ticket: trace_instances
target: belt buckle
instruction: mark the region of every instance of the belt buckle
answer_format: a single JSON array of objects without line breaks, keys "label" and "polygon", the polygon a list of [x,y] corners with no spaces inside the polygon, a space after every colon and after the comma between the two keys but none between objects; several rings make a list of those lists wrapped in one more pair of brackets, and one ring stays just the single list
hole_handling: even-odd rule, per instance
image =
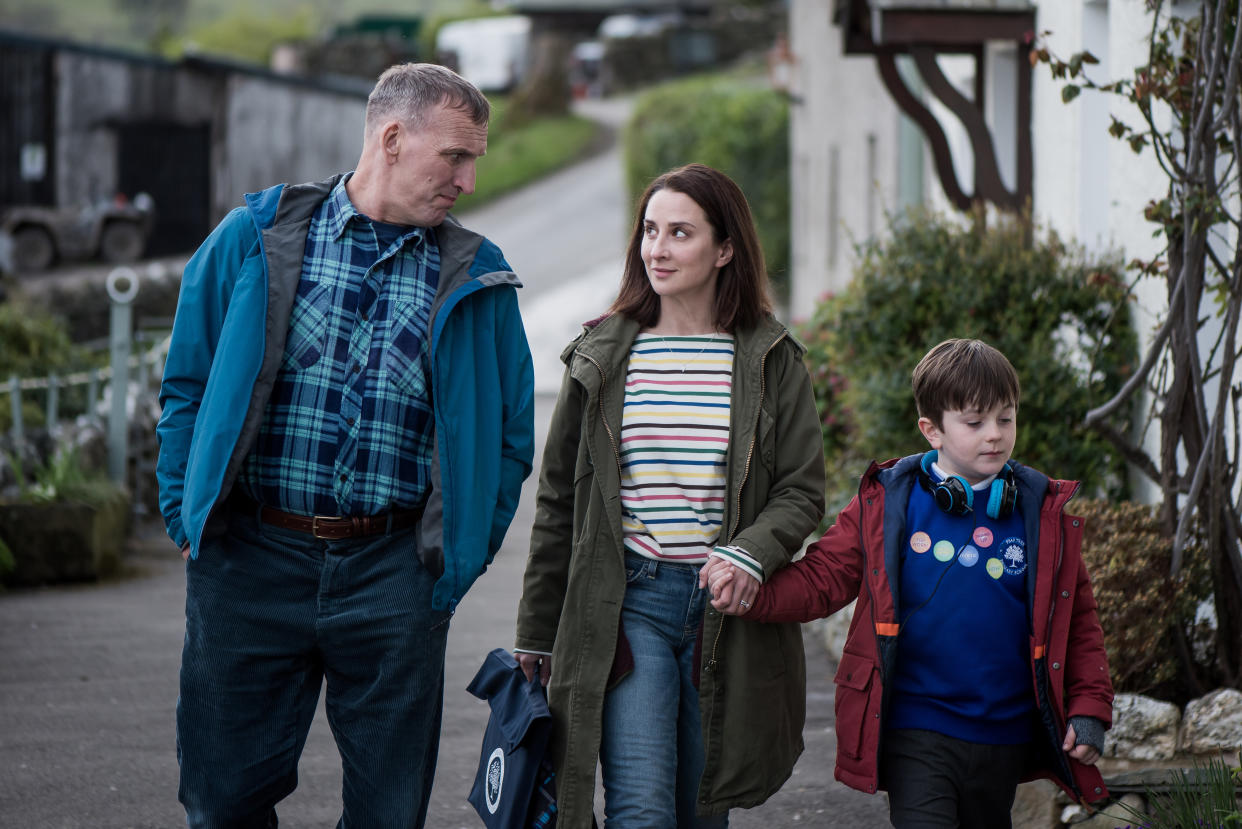
[{"label": "belt buckle", "polygon": [[336,536],[328,533],[331,531],[325,530],[321,531],[319,527],[321,520],[326,521],[335,520],[336,517],[330,516],[313,515],[312,522],[311,533],[313,537],[323,540],[335,540]]}]

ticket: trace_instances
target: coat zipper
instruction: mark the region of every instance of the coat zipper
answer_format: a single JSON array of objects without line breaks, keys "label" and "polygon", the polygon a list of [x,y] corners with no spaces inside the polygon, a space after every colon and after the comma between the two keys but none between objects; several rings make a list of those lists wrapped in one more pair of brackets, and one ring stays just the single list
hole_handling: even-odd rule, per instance
[{"label": "coat zipper", "polygon": [[[1054,562],[1052,581],[1052,588],[1050,592],[1048,613],[1045,632],[1045,642],[1051,642],[1053,619],[1057,598],[1056,586],[1059,580],[1059,574],[1063,561],[1065,542],[1064,531],[1062,524],[1065,513],[1065,504],[1077,491],[1076,485],[1074,491],[1069,493],[1058,508],[1056,525],[1058,533],[1057,553]],[[1060,484],[1058,484],[1058,496],[1060,493]]]},{"label": "coat zipper", "polygon": [[1045,642],[1051,642],[1051,633],[1056,603],[1056,586],[1064,552],[1064,534],[1060,520],[1064,513],[1063,508],[1058,511],[1057,527],[1058,531],[1058,539],[1057,552],[1054,562],[1052,579],[1052,588],[1049,598],[1049,607],[1045,631]]},{"label": "coat zipper", "polygon": [[[779,342],[785,338],[786,333],[782,332],[768,347],[763,353],[760,363],[760,393],[756,410],[756,424],[752,427],[750,441],[742,477],[736,492],[736,505],[734,515],[735,528],[731,530],[727,540],[731,542],[736,533],[736,522],[740,520],[741,508],[741,493],[749,476],[749,472],[755,445],[755,435],[757,431],[757,422],[762,406],[766,392],[766,358]],[[713,641],[711,655],[707,665],[708,672],[714,672],[717,662],[718,645],[722,634],[725,621],[723,615]]]}]

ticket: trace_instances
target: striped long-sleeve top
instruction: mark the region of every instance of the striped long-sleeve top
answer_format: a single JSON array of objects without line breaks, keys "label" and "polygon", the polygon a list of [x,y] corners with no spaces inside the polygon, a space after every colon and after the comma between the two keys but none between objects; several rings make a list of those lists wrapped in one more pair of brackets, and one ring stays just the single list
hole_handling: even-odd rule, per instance
[{"label": "striped long-sleeve top", "polygon": [[639,334],[632,347],[627,371],[620,448],[624,544],[627,550],[651,559],[703,564],[714,551],[762,579],[762,570],[754,560],[735,547],[716,547],[724,515],[734,341],[731,335],[677,337]]}]

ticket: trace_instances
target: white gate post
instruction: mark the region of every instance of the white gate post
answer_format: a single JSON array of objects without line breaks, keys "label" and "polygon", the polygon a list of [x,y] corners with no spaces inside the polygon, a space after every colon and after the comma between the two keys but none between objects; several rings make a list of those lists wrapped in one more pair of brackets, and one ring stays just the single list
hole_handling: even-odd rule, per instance
[{"label": "white gate post", "polygon": [[107,291],[112,303],[110,325],[111,363],[111,408],[108,429],[108,458],[109,476],[114,483],[125,485],[128,451],[128,431],[127,406],[129,379],[129,361],[132,349],[132,302],[138,291],[139,285],[137,274],[129,267],[117,267],[109,274],[106,281]]}]

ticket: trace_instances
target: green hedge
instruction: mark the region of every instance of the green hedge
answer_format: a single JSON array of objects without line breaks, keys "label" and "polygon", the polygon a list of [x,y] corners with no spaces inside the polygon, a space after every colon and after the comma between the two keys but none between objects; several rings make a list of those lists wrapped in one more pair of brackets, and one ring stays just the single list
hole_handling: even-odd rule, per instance
[{"label": "green hedge", "polygon": [[641,95],[623,135],[627,187],[635,202],[652,179],[671,168],[696,161],[722,170],[736,181],[746,195],[755,218],[770,275],[778,296],[787,294],[789,254],[789,179],[788,102],[784,97],[745,78],[729,77],[697,77],[663,85]]},{"label": "green hedge", "polygon": [[[1111,397],[1137,365],[1136,338],[1129,321],[1119,262],[1092,262],[1082,252],[1016,218],[994,220],[991,225],[927,213],[911,213],[891,221],[888,236],[863,248],[854,279],[844,293],[826,298],[798,333],[809,348],[808,358],[823,422],[830,478],[839,484],[829,501],[838,507],[852,492],[868,458],[884,459],[925,450],[910,386],[910,374],[918,361],[934,344],[953,337],[979,338],[999,348],[1015,366],[1022,387],[1015,458],[1057,477],[1083,481],[1087,492],[1116,497],[1125,495],[1125,464],[1101,435],[1082,426],[1086,412]],[[1129,427],[1124,419],[1111,425],[1123,432]]]}]

